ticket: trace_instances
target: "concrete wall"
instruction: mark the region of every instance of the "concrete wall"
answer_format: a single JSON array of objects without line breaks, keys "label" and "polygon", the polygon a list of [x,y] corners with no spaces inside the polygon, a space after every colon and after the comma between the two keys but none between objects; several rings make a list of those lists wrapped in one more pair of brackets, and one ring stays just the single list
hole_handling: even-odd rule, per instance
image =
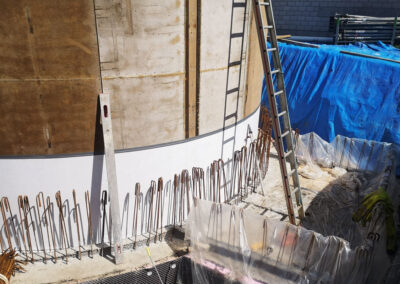
[{"label": "concrete wall", "polygon": [[366,0],[300,0],[296,1],[292,0],[273,0],[273,7],[278,34],[289,34],[299,36],[320,36],[324,37],[333,36],[329,31],[329,18],[337,13],[342,13],[373,16],[384,16],[389,17],[400,16],[400,1],[396,0],[382,0],[378,1]]},{"label": "concrete wall", "polygon": [[[41,250],[43,245],[40,234],[35,198],[39,192],[43,192],[45,198],[49,197],[53,206],[52,221],[55,232],[57,248],[61,247],[61,238],[57,206],[54,199],[56,192],[60,190],[63,203],[68,242],[71,247],[77,248],[78,244],[73,197],[71,192],[74,188],[76,193],[79,223],[81,228],[81,240],[83,244],[88,244],[88,226],[84,193],[89,190],[91,201],[93,232],[96,244],[100,242],[101,212],[100,200],[102,191],[107,191],[108,185],[104,155],[81,154],[79,155],[67,155],[32,157],[0,158],[0,171],[1,197],[8,197],[14,217],[19,238],[21,239],[21,229],[19,221],[17,199],[19,195],[28,196],[30,202],[33,221],[29,229],[31,236],[34,250]],[[123,237],[132,239],[132,233],[133,213],[135,201],[135,183],[141,183],[141,189],[142,203],[139,215],[139,236],[147,231],[148,214],[150,181],[163,177],[164,182],[163,225],[171,224],[172,206],[170,201],[174,174],[180,174],[183,169],[188,169],[190,173],[192,167],[202,167],[206,176],[210,174],[206,170],[212,162],[221,158],[221,144],[223,132],[218,131],[206,135],[165,145],[120,151],[115,154]],[[249,146],[249,140],[246,133],[249,128],[253,131],[253,137],[257,137],[259,110],[237,124],[235,149],[239,150],[242,146]],[[0,216],[0,240],[7,248],[7,240],[2,218]],[[227,182],[229,183],[232,164],[226,163]],[[48,249],[48,242],[46,233],[43,227],[44,244]],[[108,240],[109,227],[108,222],[106,226],[105,240]],[[232,153],[224,157],[225,161],[232,157]],[[16,245],[14,236],[12,236],[13,247]],[[43,206],[39,210],[43,215]],[[106,213],[110,209],[107,205]]]},{"label": "concrete wall", "polygon": [[93,150],[96,120],[96,105],[97,95],[101,89],[96,32],[92,1],[55,1],[51,0],[35,1],[18,0],[14,1],[0,0],[0,111],[1,115],[0,130],[0,155],[46,154],[80,152]]},{"label": "concrete wall", "polygon": [[[96,0],[68,1],[0,0],[0,38],[0,111],[3,115],[0,131],[0,155],[34,155],[93,152],[99,144],[97,112],[97,96],[101,91],[110,93],[113,122],[115,149],[122,149],[176,141],[187,137],[187,88],[188,74],[187,61],[188,47],[187,24],[188,1],[174,0],[157,1],[153,0]],[[199,0],[194,12],[198,13],[198,25],[190,26],[199,33],[198,67],[198,91],[193,97],[199,101],[196,107],[198,133],[202,134],[222,128],[225,106],[229,114],[236,108],[236,94],[231,95],[225,104],[230,32],[240,32],[244,21],[246,21],[243,53],[236,38],[232,45],[230,62],[242,59],[242,67],[238,108],[238,120],[253,112],[258,107],[260,100],[262,75],[257,73],[256,88],[246,89],[246,73],[250,63],[261,66],[260,60],[247,61],[247,48],[250,6],[251,1],[238,0],[234,3],[247,3],[247,11],[244,15],[244,8],[236,8],[232,16],[232,0],[217,1],[209,0]],[[231,69],[228,87],[238,87],[238,67]],[[234,123],[232,118],[226,125]]]}]

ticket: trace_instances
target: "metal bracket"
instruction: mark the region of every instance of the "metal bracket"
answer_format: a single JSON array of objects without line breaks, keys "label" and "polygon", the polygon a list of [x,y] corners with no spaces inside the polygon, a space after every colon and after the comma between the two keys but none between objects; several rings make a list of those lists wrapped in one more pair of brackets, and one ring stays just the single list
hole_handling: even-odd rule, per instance
[{"label": "metal bracket", "polygon": [[121,226],[119,202],[115,158],[114,145],[113,141],[112,126],[110,102],[110,98],[109,94],[101,94],[99,95],[101,111],[101,119],[103,134],[106,165],[108,184],[108,188],[110,199],[112,225],[113,249],[115,256],[115,264],[121,264],[123,259],[121,237]]}]

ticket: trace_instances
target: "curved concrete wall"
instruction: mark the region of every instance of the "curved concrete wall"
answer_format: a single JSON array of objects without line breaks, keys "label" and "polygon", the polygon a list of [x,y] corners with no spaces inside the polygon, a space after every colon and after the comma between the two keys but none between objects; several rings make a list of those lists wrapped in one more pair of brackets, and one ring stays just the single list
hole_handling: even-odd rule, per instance
[{"label": "curved concrete wall", "polygon": [[[250,1],[242,1],[244,6],[232,9],[233,1],[197,0],[197,5],[189,6],[190,1],[170,0],[161,1],[155,0],[114,0],[52,1],[17,0],[3,1],[0,13],[0,35],[2,42],[0,49],[0,111],[3,115],[0,127],[0,155],[43,155],[90,152],[101,149],[98,142],[97,95],[102,92],[111,94],[111,100],[115,148],[120,149],[152,145],[179,140],[194,136],[187,133],[188,124],[196,127],[197,134],[203,134],[219,129],[223,126],[225,109],[227,114],[233,112],[238,103],[238,119],[244,118],[258,107],[260,101],[262,73],[259,59],[257,38],[249,32],[251,11]],[[244,45],[242,50],[236,37],[229,45],[231,34],[243,31]],[[232,67],[228,76],[228,54],[231,62],[241,60],[242,66],[240,74],[238,66]],[[225,100],[227,89],[239,88],[238,93],[232,94]],[[187,84],[194,81],[195,87],[189,90]],[[196,43],[190,36],[192,32],[196,34]],[[194,13],[197,21],[191,21]],[[234,123],[232,118],[226,125]]]},{"label": "curved concrete wall", "polygon": [[[42,249],[42,243],[38,225],[39,221],[35,199],[38,192],[43,192],[45,198],[49,196],[53,206],[52,215],[52,220],[56,238],[57,247],[61,247],[61,239],[58,215],[58,209],[54,199],[56,192],[60,190],[63,203],[63,211],[66,225],[68,242],[71,247],[77,247],[77,234],[73,206],[72,189],[76,190],[82,244],[88,244],[88,226],[84,193],[89,190],[91,198],[93,232],[98,244],[100,240],[101,214],[100,200],[102,191],[107,189],[107,174],[105,168],[104,156],[87,153],[78,155],[60,155],[28,157],[16,157],[0,158],[0,182],[2,190],[1,196],[9,199],[18,235],[21,239],[21,228],[19,220],[17,199],[19,195],[28,196],[30,202],[31,216],[29,220],[29,228],[34,250]],[[220,130],[190,139],[177,142],[149,147],[120,150],[115,154],[122,223],[123,238],[128,238],[132,236],[132,230],[135,184],[139,181],[144,199],[142,208],[147,208],[150,182],[160,177],[164,178],[164,191],[166,198],[169,193],[174,174],[179,174],[184,168],[190,171],[192,167],[202,167],[207,174],[207,168],[213,161],[221,158],[223,135],[232,135],[235,131],[235,150],[249,143],[248,134],[249,129],[253,132],[253,137],[257,137],[259,112],[257,108],[251,115],[239,122],[237,126],[231,126],[224,131]],[[163,208],[165,212],[163,224],[171,224],[171,201],[166,199]],[[146,232],[147,215],[139,217],[139,234]],[[3,244],[7,244],[3,220],[0,220],[0,237]],[[226,161],[232,158],[232,152],[225,151],[222,158]],[[43,225],[44,244],[48,249],[48,239]],[[226,163],[227,173],[231,166]],[[43,208],[39,209],[43,218]],[[105,240],[109,239],[107,232]],[[12,237],[14,247],[16,244]],[[9,228],[11,223],[8,218]],[[108,231],[108,222],[106,229]]]}]

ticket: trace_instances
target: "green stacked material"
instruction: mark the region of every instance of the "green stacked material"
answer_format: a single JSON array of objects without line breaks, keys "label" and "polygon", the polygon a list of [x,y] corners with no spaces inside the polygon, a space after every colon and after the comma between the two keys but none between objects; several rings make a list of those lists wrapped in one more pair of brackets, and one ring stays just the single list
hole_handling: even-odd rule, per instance
[{"label": "green stacked material", "polygon": [[387,244],[387,251],[392,253],[396,251],[396,239],[394,218],[393,215],[394,211],[392,202],[386,191],[381,187],[377,190],[367,195],[363,198],[361,206],[354,212],[353,216],[353,220],[357,222],[361,222],[364,227],[371,219],[374,207],[379,203],[383,205],[385,213]]}]

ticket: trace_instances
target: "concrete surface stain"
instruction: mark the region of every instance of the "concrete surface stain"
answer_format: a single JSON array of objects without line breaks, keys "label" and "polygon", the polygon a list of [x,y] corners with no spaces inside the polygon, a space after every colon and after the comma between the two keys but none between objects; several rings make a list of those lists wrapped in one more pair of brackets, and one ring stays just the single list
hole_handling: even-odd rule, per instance
[{"label": "concrete surface stain", "polygon": [[87,54],[91,55],[92,53],[90,49],[77,41],[70,38],[66,40],[68,41],[67,42],[71,45],[77,47],[83,51]]},{"label": "concrete surface stain", "polygon": [[177,44],[180,40],[180,36],[178,35],[176,35],[173,39],[168,42],[171,44]]}]

